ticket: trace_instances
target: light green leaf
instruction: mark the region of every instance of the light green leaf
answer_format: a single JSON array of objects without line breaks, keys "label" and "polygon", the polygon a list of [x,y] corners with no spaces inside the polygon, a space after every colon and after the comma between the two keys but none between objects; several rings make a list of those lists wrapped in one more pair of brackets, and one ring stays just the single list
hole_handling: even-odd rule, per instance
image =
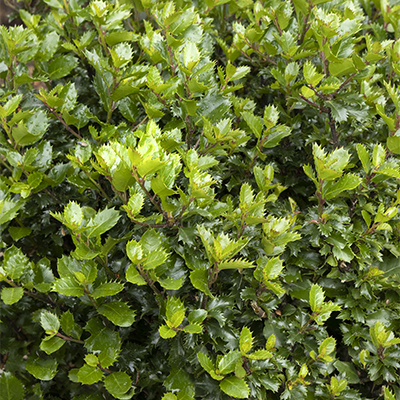
[{"label": "light green leaf", "polygon": [[162,400],[178,400],[178,399],[175,394],[170,393],[166,393],[162,398]]},{"label": "light green leaf", "polygon": [[309,294],[309,299],[311,310],[314,312],[318,310],[323,304],[324,300],[324,294],[323,290],[319,285],[315,284],[314,283],[311,287]]},{"label": "light green leaf", "polygon": [[357,143],[356,147],[359,158],[362,164],[364,170],[366,174],[369,174],[370,169],[371,165],[371,161],[368,153],[364,145]]},{"label": "light green leaf", "polygon": [[176,336],[177,332],[166,325],[165,324],[161,326],[160,325],[159,330],[160,336],[164,339],[168,339]]},{"label": "light green leaf", "polygon": [[193,323],[195,324],[190,324],[185,326],[183,329],[184,332],[194,334],[198,334],[202,333],[203,329],[203,326],[200,324],[199,324]]},{"label": "light green leaf", "polygon": [[263,275],[265,280],[272,280],[277,278],[280,274],[283,269],[283,264],[282,260],[279,259],[279,257],[274,257],[270,259],[269,259],[263,269]]},{"label": "light green leaf", "polygon": [[77,374],[78,378],[78,382],[83,383],[81,384],[91,385],[103,379],[103,373],[100,368],[88,365],[89,364],[84,364],[79,370]]},{"label": "light green leaf", "polygon": [[116,295],[124,289],[124,285],[123,283],[115,282],[107,282],[99,285],[91,294],[92,297],[96,299],[99,298],[103,297]]},{"label": "light green leaf", "polygon": [[257,350],[252,353],[247,355],[248,358],[252,360],[264,360],[268,359],[272,357],[272,353],[266,350],[260,349],[262,350]]},{"label": "light green leaf", "polygon": [[263,125],[260,118],[252,113],[248,111],[244,111],[243,110],[242,115],[247,124],[256,137],[259,138],[261,137],[261,133],[262,131]]},{"label": "light green leaf", "polygon": [[127,270],[126,275],[126,280],[131,283],[139,285],[146,285],[146,281],[145,280],[139,273],[134,265],[130,265]]},{"label": "light green leaf", "polygon": [[143,258],[143,254],[142,245],[135,240],[132,241],[132,240],[127,243],[126,248],[127,254],[130,260],[135,264],[139,264]]},{"label": "light green leaf", "polygon": [[242,354],[243,355],[244,355],[250,351],[252,347],[253,343],[253,336],[251,330],[247,327],[243,327],[241,331],[239,343],[240,350]]},{"label": "light green leaf", "polygon": [[57,316],[49,312],[45,311],[44,310],[41,314],[40,320],[42,328],[47,332],[45,333],[57,333],[60,327],[60,322]]},{"label": "light green leaf", "polygon": [[8,277],[14,281],[18,281],[23,276],[24,272],[29,266],[29,261],[26,255],[18,248],[13,245],[13,246],[5,250],[4,255],[3,267],[5,272]]},{"label": "light green leaf", "polygon": [[266,139],[263,143],[263,147],[266,148],[272,148],[277,146],[283,138],[289,136],[291,133],[291,128],[287,126],[283,125],[279,125],[274,128],[268,135]]},{"label": "light green leaf", "polygon": [[1,299],[5,304],[10,305],[11,305],[17,302],[23,297],[24,291],[22,287],[13,287],[9,288],[7,287],[3,287],[1,291]]},{"label": "light green leaf", "polygon": [[132,325],[135,319],[135,312],[129,308],[127,304],[120,302],[114,302],[110,303],[106,303],[102,305],[98,308],[98,312],[106,317],[114,324],[118,326],[124,327],[128,327]]},{"label": "light green leaf", "polygon": [[64,340],[59,337],[55,336],[51,337],[48,337],[42,340],[41,344],[40,345],[40,349],[49,355],[58,350],[66,343]]},{"label": "light green leaf", "polygon": [[185,46],[182,53],[183,61],[184,64],[186,68],[190,71],[196,66],[200,59],[200,53],[195,43],[190,41],[188,41]]},{"label": "light green leaf", "polygon": [[229,376],[220,382],[220,387],[223,392],[232,397],[237,398],[248,398],[250,394],[250,390],[245,380],[244,379],[240,379],[235,376]]},{"label": "light green leaf", "polygon": [[77,203],[73,202],[69,202],[67,206],[65,207],[64,211],[64,215],[65,221],[69,224],[73,226],[79,227],[81,224],[83,220],[83,213],[81,208]]},{"label": "light green leaf", "polygon": [[239,351],[235,350],[230,352],[222,357],[219,362],[217,366],[218,369],[220,373],[226,375],[230,373],[234,372],[236,363],[241,359],[241,354]]},{"label": "light green leaf", "polygon": [[319,347],[319,355],[322,356],[328,355],[332,353],[334,351],[336,344],[336,340],[332,337],[328,337],[323,341]]},{"label": "light green leaf", "polygon": [[0,400],[21,400],[25,399],[24,388],[21,382],[14,376],[9,372],[3,371],[0,377]]},{"label": "light green leaf", "polygon": [[388,387],[385,387],[384,392],[384,400],[396,400],[395,396],[393,394]]},{"label": "light green leaf", "polygon": [[387,139],[387,146],[390,151],[396,154],[400,154],[400,136],[389,136]]},{"label": "light green leaf", "polygon": [[53,291],[55,291],[63,295],[68,296],[74,296],[78,297],[84,295],[84,290],[83,288],[74,278],[70,277],[65,277],[67,278],[63,278],[55,280],[53,287]]},{"label": "light green leaf", "polygon": [[374,146],[373,153],[372,162],[375,167],[378,168],[385,162],[386,152],[382,145],[379,143]]},{"label": "light green leaf", "polygon": [[362,183],[362,178],[361,178],[354,174],[347,174],[343,176],[336,182],[330,181],[326,182],[323,188],[323,196],[328,200],[332,199],[336,197],[341,193],[347,191],[352,190],[358,187]]},{"label": "light green leaf", "polygon": [[193,286],[194,287],[207,295],[211,297],[213,297],[213,296],[208,286],[208,270],[206,269],[197,269],[190,272],[190,280]]},{"label": "light green leaf", "polygon": [[218,264],[218,268],[221,270],[228,269],[241,269],[254,268],[255,266],[252,262],[244,260],[245,259],[239,259],[235,260],[225,261]]},{"label": "light green leaf", "polygon": [[87,238],[93,237],[97,237],[109,230],[117,223],[120,217],[119,212],[113,208],[109,209],[106,208],[105,210],[98,212],[91,222],[88,229],[87,234]]},{"label": "light green leaf", "polygon": [[30,359],[26,362],[25,366],[26,370],[36,378],[45,381],[49,381],[53,379],[57,372],[57,368],[58,364],[57,364],[56,360],[49,358],[37,358],[35,359]]}]

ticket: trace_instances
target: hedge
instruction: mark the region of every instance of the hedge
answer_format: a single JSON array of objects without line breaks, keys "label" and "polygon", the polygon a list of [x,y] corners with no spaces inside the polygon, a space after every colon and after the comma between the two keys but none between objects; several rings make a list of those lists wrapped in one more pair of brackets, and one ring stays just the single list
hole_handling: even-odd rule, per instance
[{"label": "hedge", "polygon": [[11,17],[22,19],[24,26],[0,27],[0,172],[1,400],[44,399],[153,399],[172,400],[245,398],[250,399],[377,399],[394,400],[400,397],[400,219],[400,3],[396,0],[237,0],[112,0],[25,0]]}]

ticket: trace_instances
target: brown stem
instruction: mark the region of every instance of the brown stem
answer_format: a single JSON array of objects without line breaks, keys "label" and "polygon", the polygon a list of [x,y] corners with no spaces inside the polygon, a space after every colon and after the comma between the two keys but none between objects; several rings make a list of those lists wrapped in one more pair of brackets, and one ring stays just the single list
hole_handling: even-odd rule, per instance
[{"label": "brown stem", "polygon": [[55,336],[59,337],[66,341],[69,341],[82,344],[85,344],[85,342],[77,339],[71,338],[73,337],[66,336],[58,332],[57,332]]},{"label": "brown stem", "polygon": [[328,123],[330,127],[332,135],[332,139],[334,147],[337,148],[339,147],[339,133],[336,129],[336,124],[334,119],[333,118],[331,109],[329,109],[328,114],[329,118],[329,122]]},{"label": "brown stem", "polygon": [[42,100],[45,105],[49,110],[64,126],[67,130],[68,131],[78,138],[81,139],[83,139],[81,135],[73,130],[63,119],[55,110],[55,109],[49,106],[46,102]]}]

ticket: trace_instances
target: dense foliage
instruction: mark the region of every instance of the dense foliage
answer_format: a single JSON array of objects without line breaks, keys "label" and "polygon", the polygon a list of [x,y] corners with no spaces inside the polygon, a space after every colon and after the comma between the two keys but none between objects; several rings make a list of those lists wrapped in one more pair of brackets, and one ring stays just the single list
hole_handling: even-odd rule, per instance
[{"label": "dense foliage", "polygon": [[400,4],[395,0],[284,0],[178,0],[161,2],[156,0],[87,1],[26,0],[17,15],[25,26],[0,27],[0,133],[1,356],[0,399],[159,399],[170,400],[247,398],[252,399],[400,399],[400,222],[398,214],[400,199]]}]

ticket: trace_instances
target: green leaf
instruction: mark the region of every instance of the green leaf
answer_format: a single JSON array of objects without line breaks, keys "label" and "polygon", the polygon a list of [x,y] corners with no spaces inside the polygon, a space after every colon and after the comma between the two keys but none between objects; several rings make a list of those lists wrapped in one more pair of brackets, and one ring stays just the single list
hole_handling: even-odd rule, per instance
[{"label": "green leaf", "polygon": [[112,395],[117,398],[121,398],[125,394],[127,393],[132,386],[132,381],[128,374],[124,372],[114,372],[108,375],[104,380],[104,384],[108,392]]},{"label": "green leaf", "polygon": [[12,288],[3,287],[1,291],[1,299],[5,304],[10,305],[11,305],[17,302],[23,297],[24,291],[22,287],[10,287]]},{"label": "green leaf", "polygon": [[110,53],[115,67],[117,68],[121,68],[127,65],[130,61],[133,55],[132,49],[130,45],[127,43],[119,43],[110,50]]},{"label": "green leaf", "polygon": [[190,280],[193,286],[194,287],[207,295],[211,297],[213,297],[213,296],[208,286],[208,270],[204,269],[197,269],[190,272]]},{"label": "green leaf", "polygon": [[141,210],[144,204],[144,197],[141,193],[137,193],[130,197],[130,198],[127,205],[123,206],[129,215],[134,216],[135,216],[140,213]]},{"label": "green leaf", "polygon": [[387,139],[387,146],[390,151],[396,154],[400,154],[400,136],[389,136]]},{"label": "green leaf", "polygon": [[366,149],[362,144],[358,143],[357,143],[356,147],[359,158],[362,164],[364,170],[366,174],[369,174],[371,165],[371,161],[368,153]]},{"label": "green leaf", "polygon": [[324,300],[324,294],[323,290],[319,285],[315,284],[314,283],[311,287],[309,294],[309,301],[311,309],[314,312],[321,308],[323,304]]},{"label": "green leaf", "polygon": [[212,378],[216,380],[220,380],[224,379],[224,376],[218,375],[216,374],[214,370],[214,366],[211,360],[206,354],[199,352],[198,354],[197,352],[197,357],[201,366],[210,374]]},{"label": "green leaf", "polygon": [[145,280],[139,273],[134,265],[130,265],[127,270],[126,275],[126,280],[131,283],[139,285],[145,285],[147,284]]},{"label": "green leaf", "polygon": [[220,382],[220,387],[223,392],[232,397],[237,398],[248,398],[250,394],[250,390],[245,380],[244,379],[240,379],[235,376],[231,376],[226,378]]},{"label": "green leaf", "polygon": [[42,328],[47,332],[45,333],[57,333],[60,327],[60,322],[57,316],[49,312],[45,311],[44,310],[41,314],[40,320]]},{"label": "green leaf", "polygon": [[135,319],[135,312],[129,308],[129,306],[124,303],[120,302],[113,302],[111,303],[106,303],[102,305],[98,308],[98,312],[106,317],[114,324],[118,326],[124,327],[128,327],[132,325]]},{"label": "green leaf", "polygon": [[272,353],[266,350],[257,350],[252,353],[247,355],[248,358],[252,360],[264,360],[268,359],[272,357]]},{"label": "green leaf", "polygon": [[254,268],[255,266],[252,262],[241,259],[237,259],[235,260],[225,261],[218,264],[218,268],[221,270],[228,269],[241,269]]},{"label": "green leaf", "polygon": [[384,390],[384,400],[396,400],[395,396],[393,394],[388,387],[385,387]]},{"label": "green leaf", "polygon": [[267,135],[266,140],[263,141],[263,147],[266,148],[272,148],[278,145],[283,138],[289,136],[291,133],[291,128],[287,126],[281,125],[279,125],[276,127]]},{"label": "green leaf", "polygon": [[73,331],[76,325],[74,319],[73,314],[68,310],[62,314],[60,318],[61,328],[65,334],[70,336],[73,335]]},{"label": "green leaf", "polygon": [[332,337],[328,337],[323,341],[319,347],[319,355],[323,356],[331,354],[334,350],[336,345],[336,340]]},{"label": "green leaf", "polygon": [[84,295],[84,290],[82,286],[73,278],[69,277],[65,278],[63,278],[55,280],[53,287],[53,291],[55,291],[63,295],[68,296],[74,296],[78,297]]},{"label": "green leaf", "polygon": [[23,386],[21,382],[14,376],[9,372],[3,371],[0,377],[0,400],[23,400],[25,397],[25,391]]},{"label": "green leaf", "polygon": [[240,350],[242,355],[246,355],[251,349],[253,344],[253,337],[252,333],[248,327],[243,327],[241,331],[239,343]]},{"label": "green leaf", "polygon": [[78,64],[77,58],[71,55],[61,55],[54,58],[48,64],[48,68],[49,78],[53,80],[55,79],[59,79],[69,74]]},{"label": "green leaf", "polygon": [[98,212],[91,222],[89,226],[87,233],[87,238],[93,237],[97,237],[109,230],[117,223],[120,217],[119,212],[113,208],[109,209],[106,208],[105,210]]},{"label": "green leaf", "polygon": [[375,167],[378,168],[385,162],[386,152],[384,148],[383,148],[381,144],[377,144],[374,146],[373,153],[372,162]]},{"label": "green leaf", "polygon": [[49,358],[38,358],[34,359],[28,359],[25,365],[26,370],[31,374],[37,379],[44,381],[49,381],[53,379],[57,372],[57,367],[58,365],[56,360]]},{"label": "green leaf", "polygon": [[124,285],[123,283],[115,282],[107,282],[99,285],[91,294],[91,296],[95,299],[103,297],[116,295],[116,294],[120,292],[124,289]]},{"label": "green leaf", "polygon": [[198,334],[202,333],[203,329],[203,326],[200,324],[196,324],[190,324],[185,326],[183,329],[184,332],[194,334]]},{"label": "green leaf", "polygon": [[336,360],[333,364],[338,371],[344,375],[346,379],[349,384],[358,384],[360,381],[357,371],[352,363],[348,362],[344,362],[339,360]]},{"label": "green leaf", "polygon": [[262,131],[263,125],[260,118],[252,113],[248,111],[243,111],[242,115],[248,126],[249,126],[251,130],[258,139],[261,137],[261,133]]},{"label": "green leaf", "polygon": [[73,202],[69,202],[67,206],[65,207],[64,211],[64,215],[65,221],[69,224],[73,226],[78,227],[80,226],[83,220],[83,213],[81,208],[77,203]]},{"label": "green leaf", "polygon": [[330,181],[326,182],[323,188],[323,196],[328,200],[332,199],[338,196],[341,192],[352,190],[358,187],[362,183],[362,178],[359,177],[353,174],[347,174],[343,176],[336,182]]},{"label": "green leaf", "polygon": [[160,326],[159,329],[160,336],[164,339],[167,339],[175,337],[177,333],[177,331],[171,328],[164,324],[165,325]]},{"label": "green leaf", "polygon": [[86,364],[84,364],[79,370],[77,374],[78,378],[78,382],[83,383],[81,384],[91,385],[103,379],[103,373],[100,368]]},{"label": "green leaf", "polygon": [[200,54],[195,43],[188,41],[183,49],[182,54],[183,62],[186,68],[190,71],[196,66],[200,59]]},{"label": "green leaf", "polygon": [[234,372],[236,363],[241,359],[241,354],[239,351],[235,350],[230,352],[222,357],[219,362],[217,366],[218,369],[220,374],[224,374],[225,375]]},{"label": "green leaf", "polygon": [[52,337],[48,337],[42,340],[41,344],[40,345],[40,349],[49,355],[58,350],[66,343],[64,340],[59,337],[54,336]]},{"label": "green leaf", "polygon": [[142,264],[144,270],[150,270],[155,268],[163,264],[167,259],[169,254],[164,250],[155,250],[148,254],[148,255]]},{"label": "green leaf", "polygon": [[45,133],[48,127],[48,118],[46,113],[42,110],[36,110],[36,112],[25,121],[20,121],[17,125],[12,128],[12,135],[15,141],[19,144],[23,146],[30,145],[35,143],[41,139]]},{"label": "green leaf", "polygon": [[25,202],[24,200],[20,199],[16,201],[11,201],[6,199],[2,199],[1,201],[0,199],[0,225],[4,224],[9,221],[15,218],[18,213],[18,212],[23,206]]},{"label": "green leaf", "polygon": [[269,259],[263,269],[263,275],[265,280],[271,280],[275,279],[279,276],[283,269],[283,265],[282,260],[279,259],[279,257],[274,257],[270,259]]},{"label": "green leaf", "polygon": [[13,245],[13,246],[5,250],[4,255],[3,267],[5,272],[8,277],[14,281],[19,281],[22,276],[24,272],[29,266],[29,261],[25,254],[18,248]]}]

